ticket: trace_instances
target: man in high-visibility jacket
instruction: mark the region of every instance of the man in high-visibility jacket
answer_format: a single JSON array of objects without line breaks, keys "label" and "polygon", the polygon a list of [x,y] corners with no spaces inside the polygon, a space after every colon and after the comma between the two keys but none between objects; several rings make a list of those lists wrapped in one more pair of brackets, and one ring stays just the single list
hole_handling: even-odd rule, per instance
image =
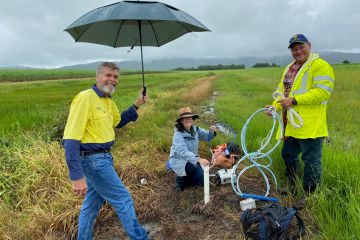
[{"label": "man in high-visibility jacket", "polygon": [[[285,98],[278,101],[274,101],[272,105],[266,107],[273,107],[277,110],[282,110],[284,126],[284,141],[282,151],[282,156],[286,166],[286,174],[291,185],[294,186],[296,174],[298,170],[299,154],[302,153],[302,159],[304,163],[304,168],[303,187],[306,192],[313,192],[316,188],[320,181],[322,173],[322,146],[324,137],[328,136],[328,132],[326,120],[326,111],[328,101],[333,91],[335,78],[332,67],[317,54],[311,52],[311,44],[303,34],[296,34],[289,41],[289,48],[294,60],[285,68],[279,84],[276,90],[284,94]],[[288,108],[293,108],[302,118],[304,122],[301,128],[294,127],[288,120],[289,116]]]}]

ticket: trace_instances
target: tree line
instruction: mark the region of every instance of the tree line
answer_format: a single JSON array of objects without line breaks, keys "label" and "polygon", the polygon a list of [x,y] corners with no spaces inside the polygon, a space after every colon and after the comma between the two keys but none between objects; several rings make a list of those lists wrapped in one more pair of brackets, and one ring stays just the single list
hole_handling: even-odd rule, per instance
[{"label": "tree line", "polygon": [[[217,65],[201,65],[197,67],[180,67],[173,69],[176,71],[193,71],[212,70],[217,70],[236,69],[244,69],[246,68],[244,64],[233,64],[227,65],[219,64]],[[257,63],[252,66],[253,68],[268,67],[278,67],[280,66],[275,63],[270,64],[268,63]]]},{"label": "tree line", "polygon": [[245,65],[243,64],[235,64],[227,65],[220,64],[216,65],[201,65],[197,67],[187,67],[189,68],[183,67],[176,68],[173,70],[178,71],[194,71],[211,70],[216,70],[233,69],[245,69]]},{"label": "tree line", "polygon": [[278,67],[280,66],[275,63],[270,64],[268,63],[257,63],[253,65],[253,68],[269,67]]}]

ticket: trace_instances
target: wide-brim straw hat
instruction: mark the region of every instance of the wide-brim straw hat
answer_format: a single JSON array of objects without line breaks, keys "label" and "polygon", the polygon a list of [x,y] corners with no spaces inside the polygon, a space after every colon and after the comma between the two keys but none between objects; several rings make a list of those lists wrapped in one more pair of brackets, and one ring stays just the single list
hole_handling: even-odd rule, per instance
[{"label": "wide-brim straw hat", "polygon": [[192,117],[193,121],[194,120],[198,118],[200,117],[196,114],[193,114],[190,107],[182,107],[184,108],[180,108],[178,112],[179,112],[179,117],[176,121],[176,122],[180,122],[181,119],[185,117]]}]

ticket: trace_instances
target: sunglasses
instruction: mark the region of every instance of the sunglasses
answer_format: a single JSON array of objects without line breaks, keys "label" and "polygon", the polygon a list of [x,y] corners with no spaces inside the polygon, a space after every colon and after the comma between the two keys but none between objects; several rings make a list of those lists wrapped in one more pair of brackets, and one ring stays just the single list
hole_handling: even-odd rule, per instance
[{"label": "sunglasses", "polygon": [[237,155],[233,155],[229,154],[231,155],[226,155],[226,158],[230,158],[233,157],[235,161],[236,159],[236,162],[239,158],[239,156]]}]

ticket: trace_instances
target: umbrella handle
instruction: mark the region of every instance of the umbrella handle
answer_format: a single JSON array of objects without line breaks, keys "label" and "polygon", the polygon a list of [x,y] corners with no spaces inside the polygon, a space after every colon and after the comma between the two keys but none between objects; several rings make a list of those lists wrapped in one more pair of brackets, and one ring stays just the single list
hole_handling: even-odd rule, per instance
[{"label": "umbrella handle", "polygon": [[143,88],[142,95],[145,96],[146,96],[147,92],[146,85],[144,85]]}]

